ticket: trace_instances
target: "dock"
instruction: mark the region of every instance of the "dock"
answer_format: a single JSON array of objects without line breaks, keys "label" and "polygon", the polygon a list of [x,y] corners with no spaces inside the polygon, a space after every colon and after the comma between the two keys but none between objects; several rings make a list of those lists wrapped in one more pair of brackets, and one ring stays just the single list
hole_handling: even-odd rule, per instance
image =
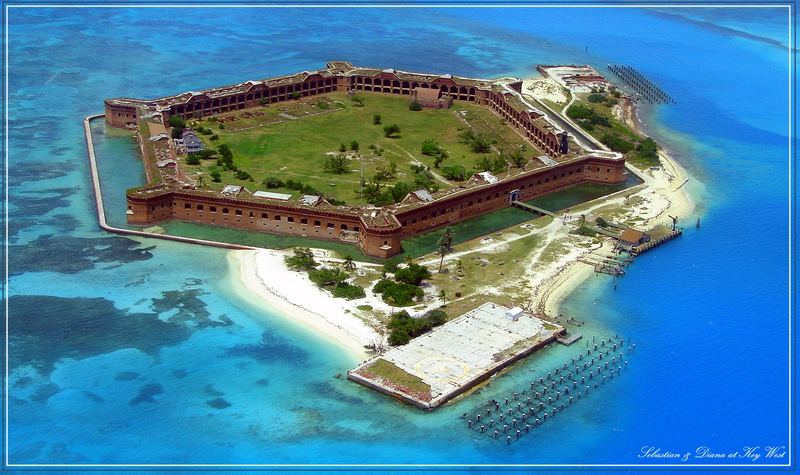
[{"label": "dock", "polygon": [[665,234],[661,236],[644,243],[631,249],[631,255],[636,256],[648,251],[682,235],[684,229],[680,228],[676,228]]},{"label": "dock", "polygon": [[582,338],[582,334],[578,333],[573,333],[575,334],[570,334],[560,335],[556,337],[556,341],[561,344],[567,346],[571,345]]},{"label": "dock", "polygon": [[564,327],[542,320],[519,309],[510,309],[493,303],[487,302],[449,322],[369,360],[347,373],[348,379],[405,403],[424,410],[431,410],[460,395],[517,361],[554,341],[565,332]]}]

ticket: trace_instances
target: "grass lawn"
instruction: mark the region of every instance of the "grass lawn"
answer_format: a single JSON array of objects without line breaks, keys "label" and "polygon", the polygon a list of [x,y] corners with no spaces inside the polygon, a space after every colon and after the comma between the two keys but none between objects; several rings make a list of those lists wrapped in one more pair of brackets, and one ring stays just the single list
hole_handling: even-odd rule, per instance
[{"label": "grass lawn", "polygon": [[[215,148],[224,142],[232,149],[235,166],[251,174],[254,182],[237,180],[233,172],[219,170],[213,160],[208,160],[197,166],[184,166],[188,174],[220,171],[222,179],[217,183],[206,177],[206,186],[219,188],[225,184],[243,184],[251,191],[265,188],[260,181],[269,176],[275,176],[282,180],[299,180],[332,197],[350,204],[362,204],[358,194],[362,174],[367,179],[373,178],[378,167],[388,167],[390,161],[394,161],[399,169],[397,177],[384,183],[390,185],[399,181],[413,182],[412,163],[421,163],[433,168],[434,157],[423,155],[420,150],[423,140],[432,138],[451,154],[440,166],[461,165],[470,171],[482,154],[474,153],[459,138],[460,132],[468,127],[468,122],[494,142],[495,148],[509,150],[526,142],[490,111],[474,104],[458,102],[449,110],[409,111],[409,98],[362,92],[358,96],[364,99],[364,106],[359,106],[344,94],[334,93],[322,96],[247,110],[261,114],[226,122],[221,130],[218,122],[205,119],[198,123],[220,137],[212,141],[209,135],[202,135],[205,146]],[[351,156],[349,173],[334,174],[324,171],[325,154],[339,151],[340,144],[345,143],[349,151],[351,141],[358,141],[359,153]],[[401,132],[394,138],[384,138],[384,125],[397,124]],[[381,125],[373,124],[374,114],[381,114]],[[272,191],[298,194],[285,188],[279,188]],[[438,185],[445,188],[456,184],[438,181]],[[327,103],[323,109],[317,105],[324,96]],[[527,154],[537,153],[528,144]],[[237,115],[247,111],[237,111],[223,116]],[[373,144],[379,152],[369,149]]]},{"label": "grass lawn", "polygon": [[390,362],[380,358],[373,362],[370,366],[364,368],[362,371],[382,378],[412,391],[430,395],[431,388],[428,384],[424,383],[422,379],[409,373]]}]

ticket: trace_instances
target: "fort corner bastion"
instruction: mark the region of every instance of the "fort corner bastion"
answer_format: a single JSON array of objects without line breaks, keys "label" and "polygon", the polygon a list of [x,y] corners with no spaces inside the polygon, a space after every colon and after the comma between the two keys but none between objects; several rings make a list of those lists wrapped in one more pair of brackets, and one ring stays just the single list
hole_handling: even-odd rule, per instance
[{"label": "fort corner bastion", "polygon": [[[147,226],[170,220],[175,220],[349,243],[357,246],[368,256],[387,258],[402,252],[401,241],[405,238],[458,222],[560,189],[586,182],[613,184],[624,182],[627,177],[624,157],[619,153],[590,149],[575,141],[548,116],[522,96],[522,81],[515,78],[483,79],[358,67],[344,61],[332,61],[323,69],[182,94],[151,100],[117,98],[105,100],[105,120],[108,126],[139,130],[138,138],[144,162],[148,183],[126,192],[128,224]],[[542,155],[531,157],[528,167],[497,177],[487,172],[476,173],[461,185],[433,193],[422,190],[410,193],[399,203],[383,207],[334,205],[321,197],[305,195],[293,200],[270,193],[250,191],[238,186],[226,186],[222,191],[206,189],[180,173],[179,149],[169,135],[169,118],[173,116],[191,119],[332,93],[370,92],[424,99],[424,107],[445,108],[468,102],[488,108]],[[156,163],[173,167],[173,178],[160,176]]]}]

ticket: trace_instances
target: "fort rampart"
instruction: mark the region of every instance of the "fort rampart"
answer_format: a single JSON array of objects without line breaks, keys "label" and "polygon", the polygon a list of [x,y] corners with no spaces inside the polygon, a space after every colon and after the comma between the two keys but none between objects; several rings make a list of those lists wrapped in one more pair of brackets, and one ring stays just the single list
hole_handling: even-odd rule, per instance
[{"label": "fort rampart", "polygon": [[529,104],[521,95],[521,82],[515,79],[487,80],[353,67],[349,62],[331,62],[322,70],[196,92],[190,92],[151,101],[134,99],[109,99],[105,101],[105,120],[110,126],[134,128],[144,116],[159,116],[165,125],[171,115],[194,118],[337,91],[362,91],[409,95],[416,87],[437,88],[457,101],[467,101],[486,106],[505,119],[509,125],[550,157],[563,157],[561,162],[551,160],[550,164],[494,182],[453,189],[437,194],[431,202],[406,202],[381,208],[322,205],[314,206],[257,198],[249,195],[225,196],[208,190],[190,190],[161,185],[146,186],[128,192],[128,223],[136,225],[148,225],[169,220],[178,220],[257,231],[345,242],[357,245],[367,255],[384,258],[401,253],[401,239],[509,206],[513,200],[525,200],[580,183],[589,182],[612,184],[625,181],[627,174],[622,156],[611,152],[589,151],[572,159],[565,155],[566,132],[561,131],[540,111]]}]

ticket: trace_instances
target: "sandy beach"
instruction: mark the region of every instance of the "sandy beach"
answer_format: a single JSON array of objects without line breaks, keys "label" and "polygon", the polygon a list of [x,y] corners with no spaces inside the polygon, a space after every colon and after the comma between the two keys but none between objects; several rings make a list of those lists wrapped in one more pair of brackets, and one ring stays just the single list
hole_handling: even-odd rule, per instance
[{"label": "sandy beach", "polygon": [[370,345],[382,340],[382,336],[356,314],[361,313],[356,307],[370,302],[365,299],[350,301],[335,298],[311,282],[305,273],[289,270],[284,263],[285,252],[270,250],[243,250],[228,252],[228,258],[235,291],[243,298],[254,304],[274,310],[278,315],[306,328],[340,346],[358,361],[366,359],[368,355],[365,345]]},{"label": "sandy beach", "polygon": [[[691,178],[683,167],[662,150],[660,154],[662,168],[651,170],[636,170],[647,186],[630,197],[637,196],[643,198],[643,203],[627,212],[629,218],[637,217],[644,220],[638,227],[646,229],[669,220],[669,215],[683,217],[690,216],[696,206],[685,186]],[[594,268],[573,258],[566,263],[558,262],[545,269],[537,269],[537,273],[544,276],[541,284],[536,287],[537,291],[534,303],[537,308],[549,315],[558,315],[560,303],[574,290],[594,274]],[[620,200],[622,198],[598,199],[601,206]],[[607,243],[599,250],[609,255],[612,246]]]}]

